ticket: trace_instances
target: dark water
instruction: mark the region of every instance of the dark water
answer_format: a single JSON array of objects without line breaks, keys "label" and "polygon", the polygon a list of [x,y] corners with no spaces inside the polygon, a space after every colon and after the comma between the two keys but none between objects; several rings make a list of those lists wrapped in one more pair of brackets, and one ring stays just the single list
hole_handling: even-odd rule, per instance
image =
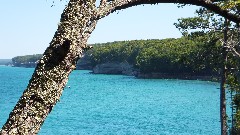
[{"label": "dark water", "polygon": [[[58,135],[73,134],[107,135],[144,135],[148,134],[155,135],[220,135],[219,102],[219,96],[218,83],[202,81],[173,80],[151,79],[136,79],[133,77],[117,75],[99,75],[89,74],[88,71],[74,71],[71,75],[68,84],[71,88],[66,87],[60,100],[49,115],[43,125],[39,133],[41,135]],[[0,66],[0,116],[0,127],[4,124],[10,112],[26,87],[34,69],[23,68],[19,68]]]}]

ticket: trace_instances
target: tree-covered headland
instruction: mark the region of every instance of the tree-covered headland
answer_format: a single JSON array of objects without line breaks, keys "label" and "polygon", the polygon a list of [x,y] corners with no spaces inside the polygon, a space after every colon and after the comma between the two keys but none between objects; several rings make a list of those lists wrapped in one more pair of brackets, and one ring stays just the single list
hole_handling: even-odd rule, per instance
[{"label": "tree-covered headland", "polygon": [[211,41],[207,35],[202,34],[201,36],[189,35],[191,36],[183,36],[182,38],[174,39],[173,38],[158,40],[159,39],[144,40],[122,41],[108,43],[98,44],[94,44],[92,49],[87,52],[84,57],[88,58],[91,63],[92,67],[102,63],[121,62],[127,62],[131,65],[133,65],[134,69],[144,74],[151,73],[158,73],[192,75],[208,75],[218,76],[220,63],[219,65],[220,54],[219,56],[220,48],[220,42],[216,41]]}]

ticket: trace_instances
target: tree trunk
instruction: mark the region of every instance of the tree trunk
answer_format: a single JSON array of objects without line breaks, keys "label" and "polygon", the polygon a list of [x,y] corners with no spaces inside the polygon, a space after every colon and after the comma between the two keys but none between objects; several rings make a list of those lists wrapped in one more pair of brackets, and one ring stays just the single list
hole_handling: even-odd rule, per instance
[{"label": "tree trunk", "polygon": [[25,134],[23,135],[32,134],[37,134],[47,115],[51,112],[52,108],[60,98],[63,90],[68,80],[68,77],[71,71],[75,69],[76,62],[81,55],[83,50],[86,46],[87,39],[94,28],[95,28],[96,22],[93,17],[96,10],[94,9],[95,7],[88,3],[92,1],[79,0],[77,1],[71,0],[61,16],[61,21],[55,34],[49,46],[44,53],[42,59],[38,63],[27,88],[10,114],[9,118],[6,123],[3,127],[0,134]]},{"label": "tree trunk", "polygon": [[221,129],[221,135],[227,135],[227,123],[226,106],[226,96],[225,92],[226,94],[225,88],[226,82],[227,66],[226,68],[227,56],[227,51],[226,49],[228,37],[227,35],[228,29],[228,21],[226,18],[225,21],[224,26],[225,24],[224,33],[224,41],[222,51],[222,60],[223,58],[221,73],[220,91],[220,113]]},{"label": "tree trunk", "polygon": [[101,4],[97,9],[95,6],[95,0],[71,0],[61,16],[60,23],[56,32],[49,46],[44,53],[42,58],[39,61],[26,90],[24,91],[17,104],[11,112],[7,121],[0,132],[0,134],[37,134],[47,115],[51,112],[52,108],[60,98],[63,90],[68,80],[68,77],[71,71],[75,69],[76,63],[79,57],[81,57],[83,51],[86,46],[87,41],[90,35],[95,28],[97,21],[102,18],[115,11],[142,4],[171,3],[182,3],[202,6],[214,11],[219,14],[230,19],[231,21],[240,22],[240,16],[227,12],[227,10],[223,10],[208,0],[115,0],[108,2],[105,0],[101,0]]}]

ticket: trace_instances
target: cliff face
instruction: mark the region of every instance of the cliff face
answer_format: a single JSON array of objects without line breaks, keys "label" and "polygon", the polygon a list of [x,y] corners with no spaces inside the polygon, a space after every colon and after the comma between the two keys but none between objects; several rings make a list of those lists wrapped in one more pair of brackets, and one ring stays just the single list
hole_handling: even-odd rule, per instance
[{"label": "cliff face", "polygon": [[133,66],[126,62],[112,62],[110,63],[105,63],[96,65],[93,69],[93,73],[98,74],[120,74],[129,75],[133,75]]},{"label": "cliff face", "polygon": [[91,71],[95,74],[118,74],[129,75],[133,75],[133,66],[131,65],[127,62],[112,62],[97,64],[97,65],[93,67],[91,62],[89,58],[85,56],[84,56],[78,61],[76,70],[93,70]]},{"label": "cliff face", "polygon": [[81,58],[77,63],[76,68],[78,70],[92,70],[93,68],[91,63],[89,59],[85,57]]}]

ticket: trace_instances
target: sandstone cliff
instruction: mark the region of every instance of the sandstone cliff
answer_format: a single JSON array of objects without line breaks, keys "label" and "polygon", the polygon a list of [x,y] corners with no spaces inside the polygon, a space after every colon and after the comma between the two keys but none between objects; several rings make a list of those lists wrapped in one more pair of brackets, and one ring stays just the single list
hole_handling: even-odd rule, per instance
[{"label": "sandstone cliff", "polygon": [[98,74],[120,74],[129,75],[133,75],[133,66],[128,64],[127,62],[108,62],[110,63],[105,63],[96,65],[93,69],[93,73]]}]

